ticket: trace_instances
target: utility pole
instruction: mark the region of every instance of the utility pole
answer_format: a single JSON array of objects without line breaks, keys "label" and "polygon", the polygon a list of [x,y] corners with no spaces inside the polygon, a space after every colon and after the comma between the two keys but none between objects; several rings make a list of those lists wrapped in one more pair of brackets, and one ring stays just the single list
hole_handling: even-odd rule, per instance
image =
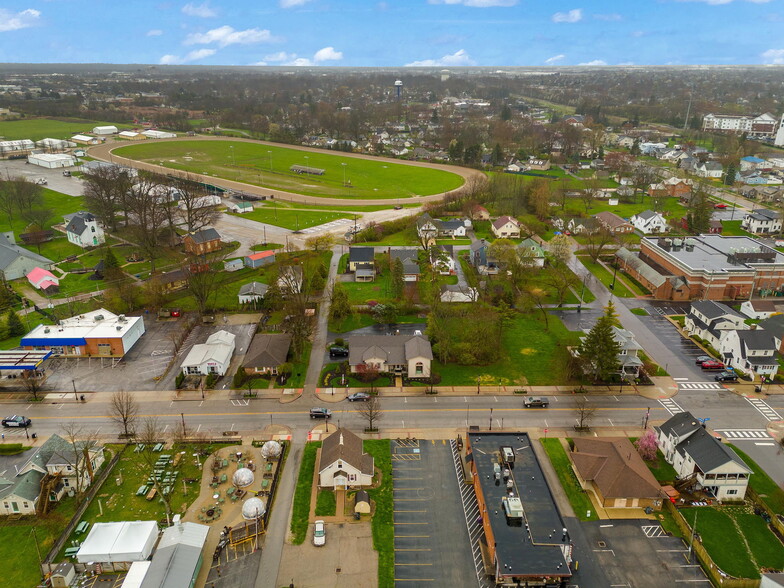
[{"label": "utility pole", "polygon": [[74,379],[72,379],[73,392],[75,397],[75,401],[78,401],[78,398]]}]

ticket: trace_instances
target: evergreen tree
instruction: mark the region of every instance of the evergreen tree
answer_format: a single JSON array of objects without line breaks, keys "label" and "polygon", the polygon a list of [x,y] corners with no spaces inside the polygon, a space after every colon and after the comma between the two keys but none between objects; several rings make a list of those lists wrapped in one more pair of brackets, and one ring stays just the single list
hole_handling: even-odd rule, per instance
[{"label": "evergreen tree", "polygon": [[404,287],[404,269],[403,264],[400,258],[396,258],[392,266],[391,286],[392,290],[391,294],[394,299],[399,300],[402,298]]},{"label": "evergreen tree", "polygon": [[687,222],[688,230],[693,234],[709,233],[710,225],[710,221],[713,211],[713,205],[702,188],[699,188],[692,197],[689,206],[689,211],[687,215]]},{"label": "evergreen tree", "polygon": [[20,318],[13,310],[9,310],[7,316],[7,321],[9,333],[9,336],[15,337],[16,336],[21,336],[25,334],[26,330]]},{"label": "evergreen tree", "polygon": [[511,120],[512,116],[512,112],[510,107],[506,104],[504,104],[501,110],[500,115],[501,120],[506,121],[507,121]]},{"label": "evergreen tree", "polygon": [[330,308],[331,316],[335,319],[341,319],[351,314],[352,310],[347,290],[342,283],[338,282],[333,286],[331,306]]},{"label": "evergreen tree", "polygon": [[579,355],[584,361],[594,381],[607,381],[617,370],[619,366],[618,355],[620,351],[620,345],[614,338],[613,325],[613,318],[609,311],[614,310],[609,307],[586,336],[582,340],[578,348]]},{"label": "evergreen tree", "polygon": [[732,186],[734,184],[736,173],[736,167],[734,163],[730,163],[727,167],[723,180],[723,183],[728,186]]},{"label": "evergreen tree", "polygon": [[104,267],[107,272],[119,268],[119,263],[111,247],[106,246],[103,258],[104,263]]},{"label": "evergreen tree", "polygon": [[504,160],[504,154],[502,149],[499,143],[496,143],[492,155],[492,161],[493,165],[497,165],[501,164]]}]

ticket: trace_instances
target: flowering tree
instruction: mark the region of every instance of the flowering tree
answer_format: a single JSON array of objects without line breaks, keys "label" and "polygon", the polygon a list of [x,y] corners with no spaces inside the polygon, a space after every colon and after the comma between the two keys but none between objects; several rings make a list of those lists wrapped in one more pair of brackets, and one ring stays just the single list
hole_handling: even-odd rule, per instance
[{"label": "flowering tree", "polygon": [[648,429],[643,434],[635,443],[638,452],[643,459],[647,461],[653,461],[656,459],[658,447],[656,433],[652,430]]}]

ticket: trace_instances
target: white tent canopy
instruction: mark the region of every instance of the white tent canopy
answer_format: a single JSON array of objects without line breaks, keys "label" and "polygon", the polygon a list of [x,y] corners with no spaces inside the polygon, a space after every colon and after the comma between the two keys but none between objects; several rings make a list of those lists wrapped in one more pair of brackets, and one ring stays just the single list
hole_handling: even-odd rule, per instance
[{"label": "white tent canopy", "polygon": [[82,563],[96,562],[101,563],[144,561],[149,557],[158,536],[158,529],[156,521],[135,521],[129,522],[95,523],[77,554],[77,562]]},{"label": "white tent canopy", "polygon": [[132,563],[124,580],[120,588],[140,588],[151,564],[151,561],[137,561]]}]

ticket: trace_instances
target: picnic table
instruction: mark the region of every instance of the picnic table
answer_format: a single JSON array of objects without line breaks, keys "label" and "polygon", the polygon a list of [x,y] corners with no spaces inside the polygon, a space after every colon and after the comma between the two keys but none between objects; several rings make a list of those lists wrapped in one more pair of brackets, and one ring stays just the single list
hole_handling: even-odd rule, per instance
[{"label": "picnic table", "polygon": [[138,444],[137,444],[134,450],[135,453],[139,453],[143,451],[145,449],[145,445],[141,443],[140,443]]},{"label": "picnic table", "polygon": [[225,457],[222,461],[222,467],[224,468],[228,467],[228,459],[225,459]]},{"label": "picnic table", "polygon": [[164,443],[159,443],[155,445],[153,449],[154,452],[158,452],[162,451]]},{"label": "picnic table", "polygon": [[75,530],[76,534],[81,534],[85,532],[89,527],[89,523],[86,521],[81,521],[77,526]]},{"label": "picnic table", "polygon": [[263,479],[262,481],[261,488],[266,490],[269,486],[270,484],[270,480],[268,479]]},{"label": "picnic table", "polygon": [[79,545],[74,547],[72,547],[66,548],[65,553],[65,557],[75,557],[80,549]]},{"label": "picnic table", "polygon": [[265,466],[264,471],[267,472],[271,472],[272,470],[273,464],[270,462],[268,462]]},{"label": "picnic table", "polygon": [[148,490],[148,485],[144,485],[140,486],[136,492],[136,496],[140,496],[146,494]]},{"label": "picnic table", "polygon": [[148,493],[146,497],[146,500],[150,501],[151,500],[155,497],[157,493],[157,490],[154,486]]},{"label": "picnic table", "polygon": [[223,483],[225,483],[227,480],[227,474],[222,474],[220,478],[220,482]]},{"label": "picnic table", "polygon": [[234,493],[236,489],[236,488],[232,486],[233,487],[228,488],[226,491],[227,496],[232,496]]}]

